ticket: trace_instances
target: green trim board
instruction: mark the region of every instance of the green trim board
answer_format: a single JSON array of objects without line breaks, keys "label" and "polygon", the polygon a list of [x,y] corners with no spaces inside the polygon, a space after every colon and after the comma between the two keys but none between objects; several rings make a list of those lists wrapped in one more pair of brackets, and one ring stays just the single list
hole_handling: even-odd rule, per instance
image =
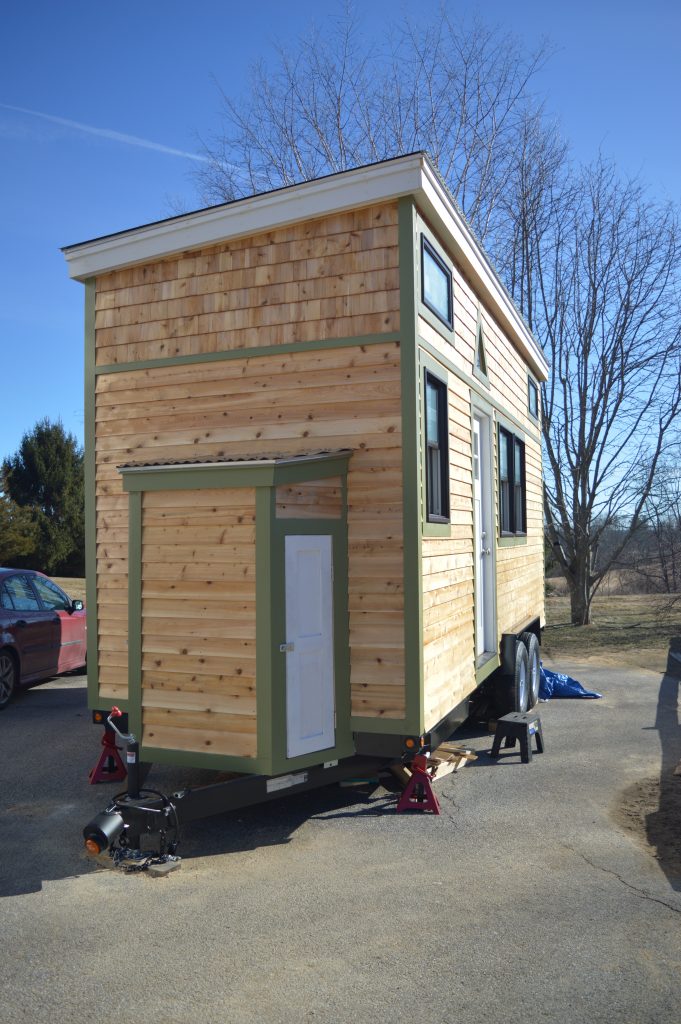
[{"label": "green trim board", "polygon": [[[220,362],[230,360],[313,351],[318,350],[395,343],[400,342],[400,333],[393,332],[361,336],[314,340],[307,342],[295,342],[275,345],[234,349],[217,352],[191,354],[95,366],[94,371],[95,375],[116,373],[183,365]],[[94,330],[94,308],[93,310],[93,332]],[[93,355],[94,353],[94,335],[93,337]]]},{"label": "green trim board", "polygon": [[129,500],[128,579],[128,702],[130,730],[140,741],[142,734],[142,577],[142,494],[137,492],[130,495]]},{"label": "green trim board", "polygon": [[421,528],[422,510],[420,424],[420,380],[417,338],[419,281],[416,269],[417,255],[419,251],[416,209],[412,197],[399,199],[398,217],[401,351],[402,432],[404,611],[404,648],[406,713],[402,726],[404,733],[422,734],[424,727],[423,611]]},{"label": "green trim board", "polygon": [[517,535],[502,535],[497,537],[497,546],[501,548],[508,548],[512,547],[523,546],[527,544],[528,540],[527,534],[519,534]]},{"label": "green trim board", "polygon": [[183,465],[133,466],[123,466],[119,468],[123,478],[123,489],[130,493],[151,491],[180,490],[208,488],[271,487],[287,483],[295,483],[347,474],[347,462],[351,452],[341,455],[335,453],[328,455],[321,454],[315,457],[302,456],[299,463],[292,459],[278,463],[267,462],[246,464],[237,461],[233,462]]},{"label": "green trim board", "polygon": [[274,490],[267,486],[257,486],[256,491],[256,548],[255,553],[256,571],[256,700],[257,759],[263,773],[271,773],[271,753],[274,733],[272,691],[273,667],[272,622],[272,535],[271,524],[275,513]]},{"label": "green trim board", "polygon": [[351,700],[350,683],[347,517],[345,511],[341,520],[281,519],[271,518],[272,555],[271,566],[271,622],[270,649],[272,653],[272,722],[287,723],[286,690],[286,656],[279,651],[279,644],[286,641],[285,586],[285,537],[290,536],[331,536],[333,556],[333,636],[335,704],[336,711],[335,742],[334,747],[295,757],[286,756],[286,728],[272,729],[271,764],[269,774],[279,774],[288,770],[317,764],[322,760],[334,760],[353,755],[354,747],[350,719]]},{"label": "green trim board", "polygon": [[95,316],[96,282],[94,278],[85,281],[84,310],[84,485],[85,503],[86,614],[87,628],[87,683],[88,705],[92,710],[101,707],[99,693],[98,636],[97,583],[96,515],[95,410]]}]

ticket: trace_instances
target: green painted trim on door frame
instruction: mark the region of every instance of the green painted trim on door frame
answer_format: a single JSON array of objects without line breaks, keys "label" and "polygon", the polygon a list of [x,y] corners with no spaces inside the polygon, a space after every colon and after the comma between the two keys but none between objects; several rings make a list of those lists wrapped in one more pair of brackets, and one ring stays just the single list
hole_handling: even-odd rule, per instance
[{"label": "green painted trim on door frame", "polygon": [[199,364],[260,357],[328,349],[386,344],[399,342],[400,334],[396,332],[387,332],[382,334],[376,334],[335,339],[322,339],[305,342],[297,342],[275,345],[226,350],[221,352],[200,353],[157,358],[96,366],[93,371],[96,375],[109,374],[175,366]]},{"label": "green painted trim on door frame", "polygon": [[[273,501],[272,532],[272,571],[271,582],[272,616],[271,649],[273,662],[272,681],[272,721],[282,723],[283,727],[272,731],[272,765],[270,774],[279,774],[350,756],[355,752],[351,725],[350,663],[349,640],[347,511],[345,505],[342,520],[275,519]],[[285,589],[285,539],[287,535],[332,536],[333,591],[333,632],[335,707],[336,712],[335,743],[333,747],[289,758],[286,751],[286,655],[279,651],[279,644],[286,642]]]},{"label": "green painted trim on door frame", "polygon": [[84,310],[84,472],[85,518],[86,604],[87,638],[87,682],[88,706],[92,709],[100,708],[98,669],[97,555],[96,546],[96,488],[95,439],[95,313],[96,283],[94,278],[85,281]]},{"label": "green painted trim on door frame", "polygon": [[403,197],[398,202],[398,228],[400,305],[402,421],[404,619],[404,646],[406,711],[404,720],[394,720],[396,733],[421,734],[424,730],[423,604],[422,584],[421,511],[421,466],[418,337],[417,213],[412,197]]}]

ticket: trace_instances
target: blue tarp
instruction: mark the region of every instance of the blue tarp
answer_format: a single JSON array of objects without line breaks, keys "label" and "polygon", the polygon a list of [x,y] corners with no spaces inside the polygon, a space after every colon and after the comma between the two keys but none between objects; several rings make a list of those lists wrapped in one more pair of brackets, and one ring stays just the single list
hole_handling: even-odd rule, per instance
[{"label": "blue tarp", "polygon": [[540,669],[540,681],[539,700],[544,701],[554,698],[601,698],[602,694],[595,691],[586,690],[580,683],[567,675],[546,669],[542,665]]}]

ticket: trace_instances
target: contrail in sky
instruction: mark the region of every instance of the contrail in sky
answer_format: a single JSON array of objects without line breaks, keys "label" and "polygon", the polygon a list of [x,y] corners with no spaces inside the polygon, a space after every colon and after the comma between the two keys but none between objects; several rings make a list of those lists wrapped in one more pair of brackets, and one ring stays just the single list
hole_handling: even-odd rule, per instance
[{"label": "contrail in sky", "polygon": [[190,159],[195,161],[208,162],[206,157],[165,146],[145,139],[108,129],[99,128],[56,116],[16,106],[0,103],[0,108],[22,113],[41,118],[48,121],[120,143],[144,148],[171,155]]}]

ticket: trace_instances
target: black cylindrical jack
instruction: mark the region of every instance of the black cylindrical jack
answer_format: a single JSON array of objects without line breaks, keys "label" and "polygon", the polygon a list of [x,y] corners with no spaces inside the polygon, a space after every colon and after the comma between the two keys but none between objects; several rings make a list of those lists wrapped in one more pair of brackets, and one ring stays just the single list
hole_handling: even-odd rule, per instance
[{"label": "black cylindrical jack", "polygon": [[97,815],[83,830],[83,834],[87,850],[94,854],[103,852],[115,843],[124,829],[124,819],[118,811],[104,811]]}]

